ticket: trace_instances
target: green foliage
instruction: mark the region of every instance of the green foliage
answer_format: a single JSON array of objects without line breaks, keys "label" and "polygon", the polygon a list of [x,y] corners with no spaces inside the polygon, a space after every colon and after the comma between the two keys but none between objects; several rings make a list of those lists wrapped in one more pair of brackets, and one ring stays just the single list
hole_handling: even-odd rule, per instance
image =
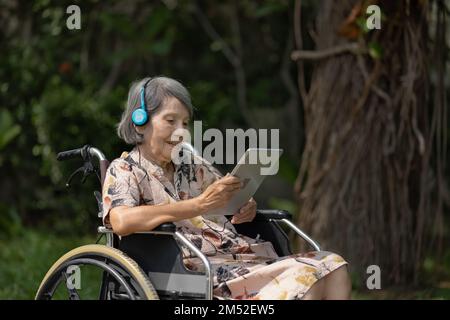
[{"label": "green foliage", "polygon": [[211,82],[199,80],[189,87],[190,92],[193,97],[197,97],[194,104],[195,109],[194,116],[195,120],[201,120],[204,126],[213,126],[219,124],[223,118],[227,117],[228,110],[233,103],[233,99],[228,95],[220,90],[214,82]]},{"label": "green foliage", "polygon": [[271,197],[269,200],[269,207],[273,209],[277,209],[284,210],[290,212],[294,217],[298,210],[296,203],[293,201],[286,199]]},{"label": "green foliage", "polygon": [[22,224],[21,219],[17,212],[17,209],[13,206],[9,206],[5,204],[0,202],[0,212],[2,213],[0,216],[0,239],[6,239],[11,236],[17,236],[21,234],[22,228]]},{"label": "green foliage", "polygon": [[[52,226],[54,232],[75,234],[92,231],[98,223],[95,200],[92,194],[99,186],[94,177],[82,185],[75,179],[70,190],[64,188],[67,177],[82,164],[78,161],[56,162],[56,154],[61,151],[80,147],[88,143],[99,148],[112,160],[129,147],[117,138],[115,131],[126,100],[130,83],[144,76],[163,74],[181,80],[190,90],[196,110],[194,119],[203,121],[204,127],[244,127],[248,125],[238,110],[236,80],[232,65],[223,52],[225,45],[236,53],[236,36],[230,26],[230,15],[234,4],[209,1],[202,4],[202,10],[225,42],[218,42],[210,38],[194,15],[191,2],[181,1],[171,7],[162,2],[117,2],[40,0],[20,3],[20,12],[0,6],[7,16],[5,32],[0,35],[1,54],[0,59],[0,162],[2,173],[0,198],[2,213],[0,221],[1,232],[13,234],[20,224]],[[278,75],[286,40],[289,26],[286,22],[292,2],[268,0],[257,2],[250,0],[237,5],[243,47],[242,57],[246,75],[248,107],[253,110],[260,108],[279,108],[288,99],[288,92],[273,75]],[[66,6],[77,3],[82,11],[81,30],[67,30],[66,25]],[[291,182],[295,179],[290,159],[288,165],[281,163],[282,175]]]},{"label": "green foliage", "polygon": [[278,1],[266,1],[266,2],[256,8],[255,7],[254,15],[255,17],[260,18],[265,17],[286,9],[286,5],[282,2]]},{"label": "green foliage", "polygon": [[[21,129],[20,125],[14,123],[11,114],[8,110],[1,110],[0,113],[0,150],[1,150],[8,144],[20,133]],[[0,165],[1,163],[1,157],[0,159]]]},{"label": "green foliage", "polygon": [[383,54],[383,49],[380,44],[375,42],[372,42],[368,44],[369,51],[369,55],[374,59],[378,59],[382,58]]},{"label": "green foliage", "polygon": [[[16,235],[11,237],[7,240],[0,238],[0,260],[3,261],[0,265],[0,299],[33,299],[40,283],[47,271],[56,260],[68,251],[81,245],[94,243],[95,239],[91,237],[82,237],[55,236],[51,230],[37,230],[25,229],[20,235]],[[82,275],[82,289],[84,286],[83,294],[87,291],[92,291],[92,285],[98,288],[99,282],[95,275],[88,274]],[[92,292],[87,292],[88,296],[92,297]]]},{"label": "green foliage", "polygon": [[356,19],[356,23],[360,29],[364,34],[369,33],[370,31],[367,26],[367,16],[361,16]]}]

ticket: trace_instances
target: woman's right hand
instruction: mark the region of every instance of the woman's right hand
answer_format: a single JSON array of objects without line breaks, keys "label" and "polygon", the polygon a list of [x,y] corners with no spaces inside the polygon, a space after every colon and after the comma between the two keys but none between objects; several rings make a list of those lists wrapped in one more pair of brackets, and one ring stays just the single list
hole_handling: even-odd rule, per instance
[{"label": "woman's right hand", "polygon": [[202,214],[214,209],[220,208],[225,206],[231,198],[241,187],[241,183],[238,177],[227,174],[227,175],[217,180],[206,188],[206,189],[198,198],[200,210]]}]

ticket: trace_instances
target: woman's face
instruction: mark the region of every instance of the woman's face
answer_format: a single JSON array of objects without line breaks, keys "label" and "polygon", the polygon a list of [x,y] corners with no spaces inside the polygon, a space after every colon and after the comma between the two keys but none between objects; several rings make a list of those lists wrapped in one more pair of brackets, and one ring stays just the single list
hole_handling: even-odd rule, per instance
[{"label": "woman's face", "polygon": [[144,141],[142,146],[147,150],[144,150],[157,161],[167,162],[171,162],[171,154],[173,147],[181,141],[171,141],[172,135],[176,129],[187,129],[190,116],[187,108],[177,99],[173,97],[169,97],[165,101],[160,109],[154,114],[149,113],[149,123],[143,127]]}]

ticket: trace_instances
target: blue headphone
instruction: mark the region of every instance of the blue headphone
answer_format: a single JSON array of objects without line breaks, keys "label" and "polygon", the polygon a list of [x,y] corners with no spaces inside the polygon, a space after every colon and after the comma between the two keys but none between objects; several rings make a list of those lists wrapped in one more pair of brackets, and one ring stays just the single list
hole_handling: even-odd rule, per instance
[{"label": "blue headphone", "polygon": [[143,126],[147,123],[148,119],[147,107],[145,101],[145,91],[147,84],[153,79],[148,79],[143,85],[140,92],[140,108],[136,109],[132,114],[132,121],[135,125],[139,126]]}]

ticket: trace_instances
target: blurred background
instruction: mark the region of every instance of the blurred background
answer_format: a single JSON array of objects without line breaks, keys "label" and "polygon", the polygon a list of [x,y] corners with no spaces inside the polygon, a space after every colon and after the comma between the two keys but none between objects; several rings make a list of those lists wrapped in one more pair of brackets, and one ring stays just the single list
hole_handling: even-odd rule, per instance
[{"label": "blurred background", "polygon": [[[56,159],[57,152],[89,145],[99,147],[111,161],[130,148],[116,137],[115,129],[124,108],[130,83],[146,76],[165,75],[179,80],[189,89],[196,109],[194,120],[203,120],[203,129],[214,128],[263,128],[280,130],[280,147],[286,150],[281,160],[279,174],[266,180],[256,196],[259,207],[287,209],[294,215],[295,222],[328,250],[340,253],[350,262],[355,299],[450,299],[450,259],[448,165],[449,48],[450,44],[449,2],[437,0],[396,1],[332,0],[154,1],[106,1],[0,0],[0,299],[32,299],[44,275],[57,258],[74,247],[96,241],[97,207],[93,192],[100,188],[93,176],[82,185],[76,178],[69,189],[64,186],[70,174],[83,163],[75,161],[59,163]],[[381,290],[368,290],[366,284],[370,264],[381,267]],[[380,29],[370,30],[366,22],[371,16],[366,10],[371,4],[381,8]],[[72,15],[65,10],[74,3],[80,7],[80,29],[69,30],[67,23]],[[297,250],[306,249],[298,242]],[[219,166],[223,173],[229,167]]]}]

